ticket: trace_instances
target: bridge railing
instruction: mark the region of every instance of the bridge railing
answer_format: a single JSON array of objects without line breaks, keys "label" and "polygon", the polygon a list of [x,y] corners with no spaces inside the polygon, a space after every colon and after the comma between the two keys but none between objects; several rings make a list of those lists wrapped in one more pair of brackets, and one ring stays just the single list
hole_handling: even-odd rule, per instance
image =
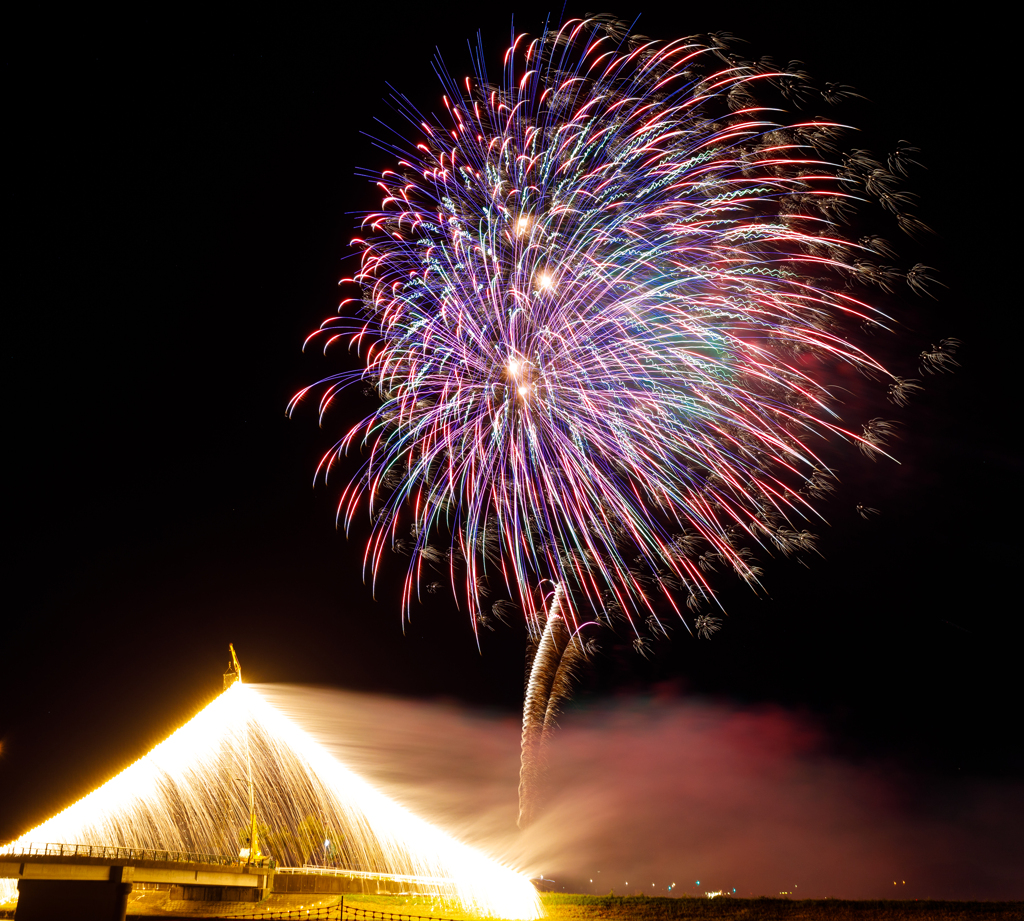
[{"label": "bridge railing", "polygon": [[[184,863],[195,863],[228,866],[238,866],[241,859],[229,855],[186,852],[122,846],[69,843],[48,843],[42,844],[28,843],[24,844],[0,846],[0,857],[24,857],[45,856],[68,857],[89,857],[120,860],[143,860]],[[273,860],[268,865],[273,867]]]}]

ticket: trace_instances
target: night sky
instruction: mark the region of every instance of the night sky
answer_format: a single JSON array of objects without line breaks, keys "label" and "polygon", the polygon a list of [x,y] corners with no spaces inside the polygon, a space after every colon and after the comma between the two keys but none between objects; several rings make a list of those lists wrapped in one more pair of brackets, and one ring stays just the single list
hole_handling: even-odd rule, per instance
[{"label": "night sky", "polygon": [[[390,82],[427,111],[441,105],[430,62],[436,45],[454,75],[470,72],[467,42],[479,27],[495,55],[507,47],[511,8],[460,4],[441,11],[363,3],[358,10],[213,19],[147,12],[127,20],[94,14],[12,28],[6,45],[8,266],[3,361],[7,382],[5,593],[0,721],[0,842],[12,839],[90,790],[158,741],[218,692],[231,641],[251,681],[312,684],[467,704],[513,715],[521,703],[525,635],[519,624],[483,634],[479,652],[467,615],[442,595],[432,596],[403,629],[395,588],[404,558],[390,559],[374,599],[361,573],[361,543],[334,530],[334,505],[343,479],[312,488],[314,468],[348,417],[368,407],[357,388],[330,432],[318,429],[312,404],[288,421],[283,410],[292,393],[340,366],[301,349],[303,338],[338,306],[337,279],[350,272],[355,213],[375,206],[374,187],[353,172],[391,165],[370,139],[402,124],[385,102]],[[758,5],[749,11],[720,5],[643,15],[635,30],[659,38],[722,30],[750,40],[749,55],[802,60],[818,82],[850,83],[871,101],[849,107],[866,147],[883,153],[904,137],[922,149],[926,167],[910,183],[936,236],[923,244],[897,241],[904,259],[936,266],[945,285],[935,302],[916,298],[905,329],[888,345],[909,370],[918,352],[944,335],[963,339],[958,373],[934,380],[901,419],[896,464],[846,455],[814,560],[764,559],[766,596],[721,578],[726,627],[709,643],[679,633],[644,661],[610,633],[580,686],[580,707],[629,692],[743,706],[777,705],[817,722],[837,757],[885,760],[930,777],[1024,782],[1021,736],[1021,631],[1016,594],[1020,470],[1012,373],[1020,338],[1010,217],[1015,199],[1011,138],[998,90],[1009,66],[987,21],[917,21],[886,6]],[[517,5],[517,28],[539,31],[547,7]],[[871,522],[856,516],[857,501],[882,510]],[[643,9],[628,2],[612,12],[630,21]]]}]

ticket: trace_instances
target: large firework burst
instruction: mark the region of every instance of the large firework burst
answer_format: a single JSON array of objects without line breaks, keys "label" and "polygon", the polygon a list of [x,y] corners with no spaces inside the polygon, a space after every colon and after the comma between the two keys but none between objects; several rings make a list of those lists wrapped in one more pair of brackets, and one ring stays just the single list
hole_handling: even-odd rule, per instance
[{"label": "large firework burst", "polygon": [[[365,452],[364,468],[342,494],[338,515],[347,523],[365,506],[373,522],[365,563],[374,573],[389,548],[411,555],[403,602],[408,607],[431,567],[443,569],[477,623],[486,622],[488,586],[505,585],[539,638],[552,589],[570,635],[589,619],[622,615],[638,630],[693,613],[713,595],[707,572],[721,566],[756,584],[752,553],[807,549],[813,500],[829,490],[832,474],[815,450],[824,435],[878,454],[892,425],[875,418],[859,433],[840,418],[832,384],[852,369],[902,402],[919,385],[894,375],[856,344],[862,330],[887,324],[864,291],[925,283],[924,265],[903,272],[884,264],[892,254],[883,238],[863,235],[855,210],[864,204],[911,233],[920,227],[897,186],[915,151],[903,143],[884,166],[864,151],[839,152],[843,126],[814,112],[849,92],[833,83],[818,92],[798,64],[746,61],[729,54],[729,36],[702,36],[661,43],[636,35],[608,16],[567,22],[535,39],[517,35],[505,56],[502,85],[489,85],[481,55],[472,78],[458,84],[441,69],[446,115],[424,119],[404,97],[394,99],[417,133],[378,181],[384,200],[364,221],[358,292],[309,339],[357,346],[366,366],[322,381],[321,416],[343,389],[362,379],[380,395],[381,407],[350,429],[323,459],[321,473],[354,446]],[[785,117],[783,106],[805,110],[808,117]]]}]

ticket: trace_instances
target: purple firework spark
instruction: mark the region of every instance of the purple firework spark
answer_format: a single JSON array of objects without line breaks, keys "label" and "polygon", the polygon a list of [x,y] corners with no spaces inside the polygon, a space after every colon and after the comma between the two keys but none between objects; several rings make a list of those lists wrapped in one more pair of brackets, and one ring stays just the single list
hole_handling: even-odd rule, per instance
[{"label": "purple firework spark", "polygon": [[799,105],[844,94],[832,84],[818,95],[800,68],[741,61],[718,35],[662,43],[633,35],[609,17],[569,21],[535,40],[519,34],[505,55],[503,85],[489,86],[481,54],[474,77],[459,85],[440,67],[446,117],[426,119],[402,96],[394,99],[421,139],[395,150],[398,164],[381,175],[382,206],[365,217],[360,271],[350,280],[361,290],[331,319],[309,338],[355,345],[366,366],[322,381],[321,418],[337,395],[358,380],[370,381],[382,402],[325,455],[318,474],[355,446],[366,454],[362,473],[343,491],[338,514],[347,524],[365,503],[373,524],[364,562],[375,574],[385,550],[397,548],[412,555],[402,603],[408,608],[431,564],[442,566],[479,624],[488,584],[500,580],[520,603],[534,632],[545,613],[538,587],[562,587],[561,613],[575,630],[586,619],[618,611],[635,625],[714,599],[706,572],[721,564],[756,584],[751,548],[791,550],[809,547],[812,536],[800,528],[832,477],[811,446],[822,435],[880,452],[878,419],[869,439],[843,427],[829,388],[847,367],[903,392],[907,386],[851,341],[861,326],[882,327],[886,318],[856,292],[865,282],[888,290],[903,273],[877,262],[890,248],[879,236],[852,240],[843,229],[855,206],[874,198],[909,229],[921,226],[904,208],[895,177],[865,152],[837,153],[841,125],[818,117],[780,124],[780,109],[757,102],[766,93]]}]

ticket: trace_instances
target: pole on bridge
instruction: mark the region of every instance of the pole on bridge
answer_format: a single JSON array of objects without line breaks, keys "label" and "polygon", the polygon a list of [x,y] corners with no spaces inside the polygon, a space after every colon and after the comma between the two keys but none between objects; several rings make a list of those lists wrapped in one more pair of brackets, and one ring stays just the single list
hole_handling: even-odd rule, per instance
[{"label": "pole on bridge", "polygon": [[[246,853],[242,850],[248,866],[259,863],[262,856],[259,850],[257,821],[255,809],[254,792],[248,730],[245,736],[247,773],[249,793],[250,817],[250,825],[249,846]],[[225,690],[242,680],[240,664],[232,644],[228,645],[231,657],[227,670],[223,677]]]}]

